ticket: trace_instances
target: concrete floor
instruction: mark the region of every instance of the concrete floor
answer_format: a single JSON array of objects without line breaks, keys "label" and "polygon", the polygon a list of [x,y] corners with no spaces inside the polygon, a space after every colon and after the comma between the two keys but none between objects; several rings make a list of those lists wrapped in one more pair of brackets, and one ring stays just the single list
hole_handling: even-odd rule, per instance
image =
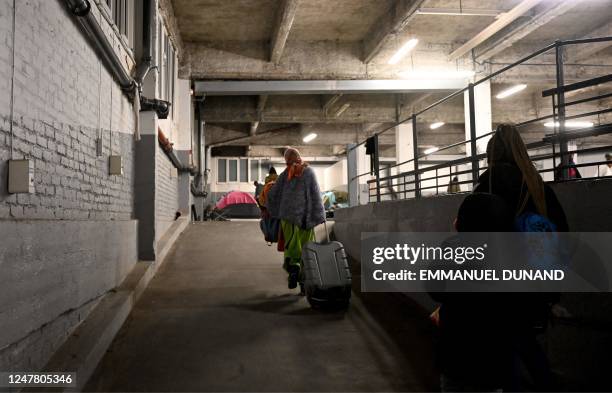
[{"label": "concrete floor", "polygon": [[322,312],[311,310],[305,299],[286,287],[286,277],[281,268],[282,257],[273,247],[266,247],[256,222],[208,222],[191,225],[179,239],[164,265],[141,298],[84,390],[95,391],[404,391],[425,391],[437,389],[437,376],[433,367],[431,333],[425,314],[414,304],[402,296],[382,294],[359,294],[358,287],[348,312]]}]

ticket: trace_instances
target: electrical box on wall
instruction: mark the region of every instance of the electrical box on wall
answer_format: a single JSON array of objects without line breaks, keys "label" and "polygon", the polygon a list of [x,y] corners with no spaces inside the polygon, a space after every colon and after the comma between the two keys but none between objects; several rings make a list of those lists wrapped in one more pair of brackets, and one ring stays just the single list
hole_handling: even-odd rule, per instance
[{"label": "electrical box on wall", "polygon": [[123,167],[122,156],[118,155],[111,155],[113,156],[109,156],[109,174],[112,175],[123,175]]},{"label": "electrical box on wall", "polygon": [[34,172],[33,161],[25,159],[20,160],[8,160],[8,193],[35,193],[34,184]]}]

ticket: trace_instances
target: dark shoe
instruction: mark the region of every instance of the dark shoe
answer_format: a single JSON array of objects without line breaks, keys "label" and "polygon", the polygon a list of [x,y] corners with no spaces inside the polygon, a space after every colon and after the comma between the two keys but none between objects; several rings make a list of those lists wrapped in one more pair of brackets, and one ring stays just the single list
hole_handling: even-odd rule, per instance
[{"label": "dark shoe", "polygon": [[305,290],[304,285],[303,283],[299,283],[300,288],[300,292],[299,295],[301,296],[305,296]]},{"label": "dark shoe", "polygon": [[289,266],[288,269],[289,274],[288,281],[288,287],[289,289],[293,289],[297,287],[298,281],[299,271],[299,267],[297,266]]}]

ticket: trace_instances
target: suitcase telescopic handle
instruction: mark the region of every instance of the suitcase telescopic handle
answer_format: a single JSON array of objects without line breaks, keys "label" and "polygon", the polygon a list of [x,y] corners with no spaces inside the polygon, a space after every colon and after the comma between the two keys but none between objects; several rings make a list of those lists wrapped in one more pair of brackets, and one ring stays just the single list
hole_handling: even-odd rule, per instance
[{"label": "suitcase telescopic handle", "polygon": [[324,220],[324,226],[326,235],[327,243],[330,243],[330,238],[329,234],[326,220]]},{"label": "suitcase telescopic handle", "polygon": [[[331,242],[329,234],[326,220],[324,220],[324,225],[326,236],[327,243],[329,243]],[[317,240],[316,231],[314,231],[315,235],[314,234],[315,239],[315,243]]]}]

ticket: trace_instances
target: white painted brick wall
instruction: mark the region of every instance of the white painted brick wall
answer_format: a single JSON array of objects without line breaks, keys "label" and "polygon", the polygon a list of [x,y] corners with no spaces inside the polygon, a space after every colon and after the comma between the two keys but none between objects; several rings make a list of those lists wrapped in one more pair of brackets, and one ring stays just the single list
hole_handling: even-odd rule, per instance
[{"label": "white painted brick wall", "polygon": [[[0,245],[0,319],[0,369],[39,370],[64,339],[89,312],[96,299],[119,284],[137,260],[137,225],[133,220],[134,166],[134,122],[133,107],[109,74],[71,16],[66,11],[63,0],[16,0],[15,62],[13,136],[9,132],[13,0],[0,0],[0,232],[4,240]],[[7,192],[7,159],[31,158],[34,165],[35,193],[11,195]],[[94,5],[93,10],[128,68],[133,66],[131,55],[121,46],[116,35]],[[124,176],[111,176],[108,172],[108,157],[112,154],[121,154],[124,161]],[[102,156],[96,156],[95,141],[99,134],[103,140]],[[48,219],[54,221],[34,221],[30,219]]]},{"label": "white painted brick wall", "polygon": [[[61,124],[51,125],[39,120],[29,121],[24,119],[22,123],[14,124],[13,148],[15,157],[27,157],[34,162],[35,194],[8,194],[4,192],[1,196],[0,218],[73,219],[105,220],[112,219],[131,219],[133,210],[134,152],[134,143],[132,135],[102,129],[103,148],[102,156],[97,158],[95,146],[96,129]],[[112,154],[120,154],[124,161],[124,176],[112,176],[108,174],[108,156]],[[6,174],[6,159],[10,154],[10,144],[5,143],[0,150],[0,167]],[[1,119],[0,134],[8,141],[8,119]]]},{"label": "white painted brick wall", "polygon": [[0,266],[2,273],[0,277],[0,370],[27,370],[34,371],[40,369],[73,328],[88,315],[92,304],[113,288],[119,285],[128,272],[132,269],[137,259],[137,223],[133,221],[20,220],[12,222],[0,221]]},{"label": "white painted brick wall", "polygon": [[175,215],[179,208],[178,191],[178,176],[175,176],[176,170],[170,160],[158,145],[157,160],[156,185],[156,194],[155,199],[157,234],[158,240],[163,235],[175,219]]},{"label": "white painted brick wall", "polygon": [[[134,107],[113,80],[61,0],[16,0],[15,76],[13,136],[9,132],[13,0],[0,0],[0,233],[5,242],[0,242],[0,284],[0,369],[36,370],[41,368],[63,340],[88,313],[97,299],[122,281],[137,259],[137,226],[134,217]],[[156,201],[159,228],[164,231],[172,222],[178,206],[178,178],[171,175],[171,162],[161,151],[150,164],[156,165],[159,184]],[[30,194],[7,194],[7,159],[30,158],[34,164],[35,193]],[[92,11],[128,70],[133,71],[134,59],[96,6],[102,0],[92,0]],[[108,172],[108,156],[119,153],[123,158],[124,176],[111,176]],[[103,140],[102,156],[96,156],[95,141],[99,134]],[[161,126],[171,135],[172,121],[168,120]],[[48,219],[53,221],[32,221],[32,219]]]},{"label": "white painted brick wall", "polygon": [[[0,124],[0,218],[88,219],[92,220],[131,219],[133,214],[133,185],[134,123],[133,106],[111,77],[60,0],[18,0],[16,11],[14,106],[14,122],[13,139],[9,133],[9,114],[12,32],[12,1],[0,2]],[[8,195],[6,188],[6,161],[11,157],[10,150],[12,140],[14,159],[29,158],[35,162],[35,194]],[[133,58],[120,43],[119,38],[94,4],[92,10],[128,68],[133,66]],[[108,172],[108,158],[109,154],[122,154],[124,161],[124,176],[110,176]],[[95,140],[98,134],[103,135],[103,151],[101,157],[96,157]]]}]

